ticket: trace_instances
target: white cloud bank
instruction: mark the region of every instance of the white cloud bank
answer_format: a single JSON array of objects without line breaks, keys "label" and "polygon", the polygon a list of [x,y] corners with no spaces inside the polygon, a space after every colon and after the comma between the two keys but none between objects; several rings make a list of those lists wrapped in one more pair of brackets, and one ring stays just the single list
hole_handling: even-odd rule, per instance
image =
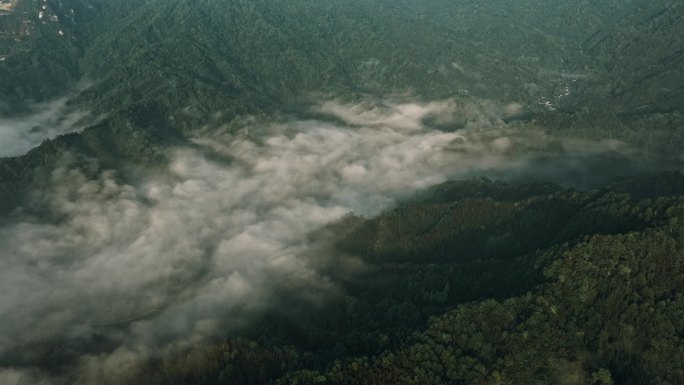
[{"label": "white cloud bank", "polygon": [[[200,343],[207,338],[219,336],[249,320],[249,315],[273,305],[273,299],[283,288],[301,288],[302,296],[316,297],[336,289],[304,256],[313,247],[307,234],[352,212],[370,217],[395,204],[397,199],[476,168],[508,168],[525,163],[524,153],[549,141],[540,133],[525,134],[502,124],[496,110],[486,105],[463,106],[450,102],[364,106],[323,103],[318,110],[337,116],[345,125],[310,120],[252,128],[267,134],[255,138],[248,133],[198,138],[196,144],[231,157],[231,162],[212,161],[195,149],[176,149],[166,175],[151,175],[135,186],[121,183],[113,172],[102,172],[96,180],[89,180],[78,170],[60,166],[52,172],[52,189],[36,195],[36,200],[48,205],[55,220],[48,222],[28,219],[0,228],[0,315],[0,357],[25,358],[26,363],[40,358],[31,355],[52,344],[70,346],[68,341],[85,341],[75,349],[79,364],[67,381],[71,383],[117,383],[136,360],[161,349]],[[88,352],[89,338],[113,325],[124,325],[116,339],[118,347],[109,353]],[[445,132],[425,126],[424,120],[461,118],[467,113],[472,124],[465,131]],[[29,372],[5,367],[0,378],[18,384],[41,380]]]}]

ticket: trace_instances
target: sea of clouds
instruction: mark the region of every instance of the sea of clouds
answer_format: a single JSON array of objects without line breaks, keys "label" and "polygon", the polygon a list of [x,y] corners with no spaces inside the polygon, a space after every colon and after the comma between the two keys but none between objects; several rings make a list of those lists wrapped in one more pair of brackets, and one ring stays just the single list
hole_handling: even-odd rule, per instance
[{"label": "sea of clouds", "polygon": [[[122,384],[141,359],[220,338],[246,325],[254,316],[280,305],[276,298],[287,289],[314,303],[339,290],[319,267],[326,255],[311,256],[321,241],[308,235],[352,213],[372,217],[417,192],[448,179],[488,170],[502,173],[523,168],[537,156],[557,152],[589,155],[609,150],[627,153],[632,150],[618,141],[589,142],[553,139],[542,131],[505,124],[502,119],[520,109],[520,105],[499,106],[494,103],[465,104],[454,101],[389,103],[383,102],[344,103],[334,100],[317,105],[317,112],[335,119],[248,123],[240,132],[216,130],[193,139],[193,146],[171,149],[170,162],[164,172],[144,173],[134,183],[111,170],[101,170],[94,179],[66,160],[50,171],[50,181],[28,199],[45,210],[40,217],[15,212],[13,221],[0,228],[0,315],[0,383],[12,385],[37,384]],[[47,357],[59,357],[68,368],[53,376],[41,369]],[[453,123],[459,130],[443,130]],[[108,342],[104,348],[99,342],[104,337]]]}]

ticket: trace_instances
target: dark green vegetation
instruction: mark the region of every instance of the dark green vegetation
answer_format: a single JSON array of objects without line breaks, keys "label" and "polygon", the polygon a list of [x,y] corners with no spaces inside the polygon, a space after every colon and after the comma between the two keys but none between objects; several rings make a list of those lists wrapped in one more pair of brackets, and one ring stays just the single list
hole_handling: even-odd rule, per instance
[{"label": "dark green vegetation", "polygon": [[[69,102],[71,106],[107,116],[99,125],[86,130],[85,137],[57,143],[40,151],[53,160],[60,149],[70,149],[106,159],[108,150],[138,163],[157,164],[160,159],[153,149],[138,151],[159,144],[177,143],[201,126],[228,124],[241,115],[279,112],[303,114],[302,106],[322,96],[350,96],[364,94],[383,96],[401,95],[428,100],[455,97],[489,98],[503,103],[518,102],[526,107],[518,118],[538,121],[546,128],[597,136],[618,135],[636,143],[644,143],[658,155],[664,148],[673,154],[681,145],[681,107],[684,103],[681,70],[682,7],[672,1],[634,2],[629,7],[620,2],[582,1],[549,7],[538,1],[512,4],[502,1],[487,3],[433,0],[417,2],[357,1],[191,1],[65,0],[47,3],[47,15],[38,20],[40,1],[18,0],[17,9],[32,11],[26,14],[0,16],[3,50],[11,54],[0,65],[0,112],[8,114],[28,109],[27,102],[47,100],[66,92],[76,78],[93,83]],[[17,17],[22,19],[28,35],[15,27]],[[60,21],[44,21],[53,15]]]},{"label": "dark green vegetation", "polygon": [[[247,117],[263,119],[322,118],[310,108],[321,100],[378,98],[427,101],[445,99],[520,103],[522,109],[501,118],[517,128],[539,129],[559,137],[617,138],[641,150],[637,162],[652,162],[668,169],[682,167],[684,142],[684,7],[675,1],[549,1],[359,0],[52,0],[39,18],[40,0],[17,0],[15,10],[0,16],[0,116],[22,117],[37,103],[68,95],[67,111],[87,110],[102,118],[79,134],[68,134],[46,142],[21,157],[0,159],[0,226],[18,211],[39,214],[40,208],[22,206],[34,187],[42,186],[53,167],[67,157],[87,174],[115,168],[125,180],[131,168],[164,169],[170,147],[190,145],[189,138],[219,128],[237,132]],[[283,292],[282,305],[225,340],[137,363],[130,384],[461,384],[684,384],[684,197],[684,177],[679,171],[635,175],[598,190],[578,191],[549,183],[505,184],[482,179],[442,184],[376,218],[348,217],[311,237],[333,237],[332,246],[319,252],[340,255],[338,263],[321,267],[341,292],[316,306]],[[59,373],[65,360],[60,351],[44,359]]]},{"label": "dark green vegetation", "polygon": [[[140,369],[140,384],[318,384],[678,384],[684,382],[684,298],[681,290],[684,284],[684,199],[656,194],[641,200],[630,194],[609,189],[580,192],[546,184],[510,185],[482,180],[437,185],[422,201],[406,204],[369,221],[354,217],[335,225],[342,236],[337,247],[359,256],[365,265],[362,275],[336,277],[345,288],[345,294],[308,316],[264,318],[251,339],[229,340],[211,348],[197,348],[177,357],[153,360]],[[680,182],[681,189],[682,174],[662,175]],[[631,181],[632,189],[645,188]]]}]

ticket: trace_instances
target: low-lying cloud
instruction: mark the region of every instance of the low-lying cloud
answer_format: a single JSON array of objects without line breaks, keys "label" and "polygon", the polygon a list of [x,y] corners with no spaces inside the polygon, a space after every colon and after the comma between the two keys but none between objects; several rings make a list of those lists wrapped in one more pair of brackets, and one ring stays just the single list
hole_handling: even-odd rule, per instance
[{"label": "low-lying cloud", "polygon": [[[0,229],[0,315],[0,381],[11,385],[28,383],[113,384],[125,382],[125,374],[141,359],[171,349],[202,343],[239,328],[254,315],[273,307],[279,291],[290,288],[313,300],[339,289],[306,257],[316,245],[307,235],[351,212],[372,217],[421,189],[476,170],[512,170],[524,166],[534,155],[557,151],[558,144],[541,132],[508,126],[500,120],[510,108],[490,104],[463,105],[453,102],[348,105],[332,101],[318,106],[319,112],[335,116],[339,123],[307,120],[283,123],[254,123],[239,133],[216,131],[214,135],[194,139],[195,147],[174,149],[166,174],[149,175],[134,185],[123,182],[113,171],[102,171],[97,178],[89,178],[66,162],[52,170],[50,188],[34,193],[33,202],[46,208],[47,218],[23,217]],[[629,151],[621,142],[588,145],[568,142],[564,151],[590,152],[606,150]],[[47,357],[58,356],[71,366],[66,375],[50,376],[40,369]],[[458,132],[433,128],[431,122],[447,123],[460,120]],[[110,342],[105,348],[93,342],[104,334]],[[225,157],[207,157],[202,148]]]},{"label": "low-lying cloud", "polygon": [[68,98],[66,97],[48,103],[44,103],[34,106],[32,114],[8,118],[0,117],[0,157],[6,157],[19,156],[40,145],[44,140],[51,139],[64,134],[81,131],[85,126],[85,121],[92,122],[87,112],[75,111],[67,107]]}]

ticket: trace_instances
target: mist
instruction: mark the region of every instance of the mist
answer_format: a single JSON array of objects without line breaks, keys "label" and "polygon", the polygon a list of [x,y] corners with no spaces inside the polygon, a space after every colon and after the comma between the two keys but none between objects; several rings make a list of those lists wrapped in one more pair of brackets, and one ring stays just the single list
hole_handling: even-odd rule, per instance
[{"label": "mist", "polygon": [[[52,170],[47,186],[35,191],[28,200],[37,207],[45,207],[45,217],[15,214],[15,220],[0,229],[0,315],[0,381],[4,384],[124,384],[140,360],[222,338],[246,326],[253,318],[279,306],[278,294],[288,289],[312,304],[342,290],[319,268],[330,255],[311,256],[324,242],[308,235],[352,213],[370,218],[431,186],[450,179],[485,173],[514,174],[530,169],[541,156],[584,157],[607,153],[635,156],[635,150],[617,140],[587,142],[553,137],[542,130],[503,123],[506,115],[521,108],[517,105],[498,105],[493,102],[463,103],[452,100],[433,102],[365,102],[354,104],[331,100],[314,108],[330,120],[253,121],[238,132],[226,129],[193,138],[193,146],[170,149],[170,162],[163,173],[146,173],[133,184],[112,170],[101,170],[96,178],[89,178],[67,157]],[[45,370],[45,366],[58,367],[60,375]]]},{"label": "mist", "polygon": [[86,122],[92,123],[92,119],[87,121],[89,114],[82,111],[75,111],[67,106],[68,96],[53,101],[32,106],[33,113],[26,115],[7,118],[0,116],[0,157],[8,157],[19,156],[40,145],[44,140],[51,139],[64,134],[81,131],[86,126]]}]

